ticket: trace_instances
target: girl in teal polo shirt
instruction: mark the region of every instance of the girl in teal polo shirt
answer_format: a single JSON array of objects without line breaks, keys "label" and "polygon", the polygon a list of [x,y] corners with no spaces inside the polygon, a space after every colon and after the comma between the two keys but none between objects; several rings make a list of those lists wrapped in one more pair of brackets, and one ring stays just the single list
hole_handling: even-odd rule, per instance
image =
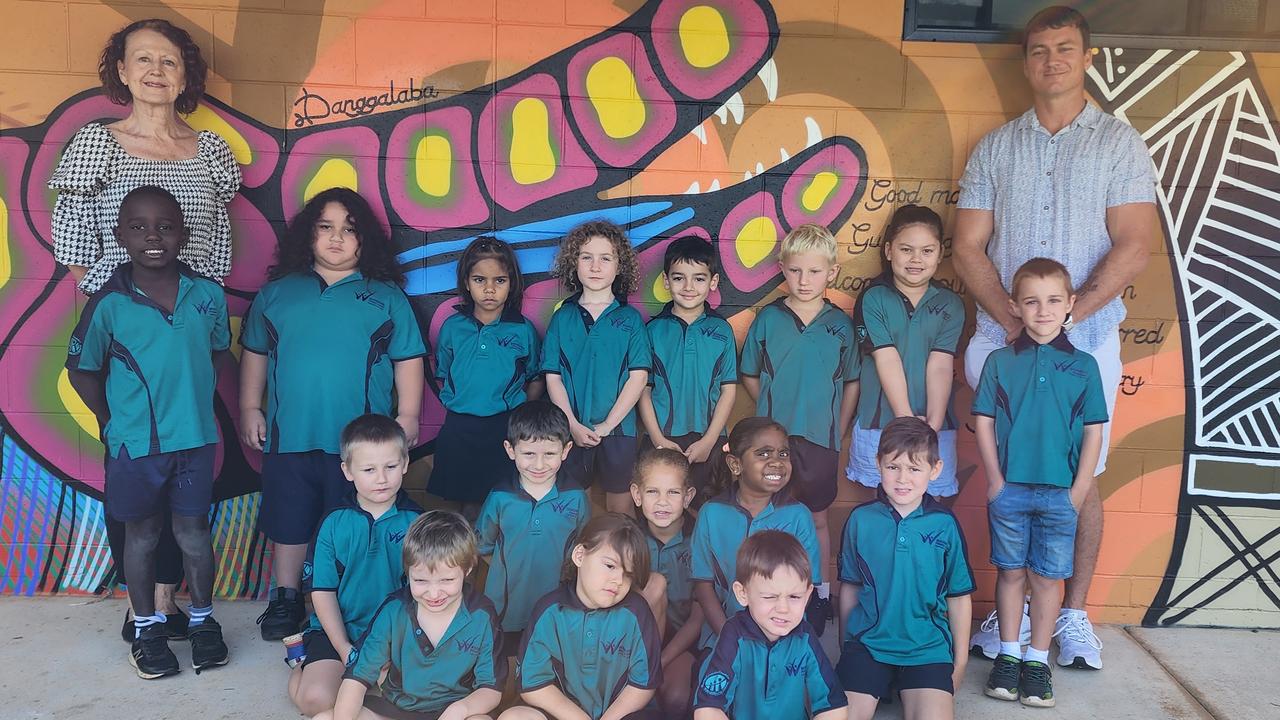
[{"label": "girl in teal polo shirt", "polygon": [[489,491],[500,481],[512,478],[516,469],[502,448],[507,437],[508,413],[527,399],[538,399],[544,386],[538,372],[540,340],[536,329],[522,313],[523,277],[511,245],[486,235],[471,242],[457,262],[458,312],[444,321],[435,344],[436,376],[440,401],[448,412],[438,437],[428,491],[448,501],[460,503],[463,514],[474,522]]}]

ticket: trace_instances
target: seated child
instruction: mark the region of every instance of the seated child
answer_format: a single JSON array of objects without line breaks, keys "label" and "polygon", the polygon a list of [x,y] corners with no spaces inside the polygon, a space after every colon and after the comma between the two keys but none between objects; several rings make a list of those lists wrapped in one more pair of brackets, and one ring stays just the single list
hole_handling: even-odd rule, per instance
[{"label": "seated child", "polygon": [[66,363],[69,382],[96,418],[105,448],[105,506],[112,517],[126,525],[123,564],[129,578],[128,591],[134,614],[134,630],[129,662],[143,680],[179,673],[179,661],[167,644],[166,615],[155,606],[155,551],[168,513],[182,554],[191,601],[188,638],[195,671],[228,663],[228,650],[219,624],[210,616],[216,567],[208,520],[219,432],[213,404],[216,380],[215,357],[225,358],[230,339],[225,295],[217,283],[196,274],[177,258],[189,235],[179,203],[167,189],[143,185],[127,193],[120,207],[114,238],[130,256],[89,300],[69,340]]},{"label": "seated child", "polygon": [[705,622],[699,648],[709,653],[724,622],[743,608],[732,589],[729,579],[736,577],[736,560],[739,548],[749,536],[766,529],[782,530],[793,535],[810,554],[810,572],[814,584],[820,581],[819,548],[812,516],[808,509],[792,497],[788,489],[792,471],[789,438],[785,427],[768,418],[750,417],[739,421],[730,433],[723,464],[713,479],[713,488],[724,488],[723,492],[707,501],[699,512],[691,547],[691,575],[694,582],[694,596],[702,610]]},{"label": "seated child", "polygon": [[900,417],[888,422],[880,434],[877,455],[881,480],[876,499],[852,511],[842,535],[839,571],[843,646],[837,670],[849,701],[849,720],[871,720],[878,703],[894,689],[900,690],[905,717],[947,720],[954,715],[954,691],[963,678],[972,613],[970,595],[976,587],[967,561],[964,535],[952,512],[925,491],[943,469],[936,434],[930,426],[916,417]]},{"label": "seated child", "polygon": [[[387,596],[359,642],[355,656],[349,664],[334,709],[316,716],[318,720],[484,720],[498,705],[507,667],[501,656],[501,633],[494,608],[487,598],[464,583],[478,559],[474,532],[461,515],[450,511],[434,510],[421,514],[408,529],[403,541],[403,561],[409,585]],[[382,696],[368,696],[367,689],[378,686]],[[385,666],[385,679],[378,683]]]},{"label": "seated child", "polygon": [[558,407],[546,401],[527,401],[510,413],[505,449],[516,469],[515,477],[503,478],[494,487],[483,504],[476,526],[479,553],[490,562],[483,593],[494,603],[504,635],[503,649],[511,657],[520,648],[520,633],[527,627],[535,602],[557,586],[564,557],[568,554],[573,539],[591,515],[586,491],[558,479],[560,468],[572,445],[568,419]]},{"label": "seated child", "polygon": [[699,681],[694,714],[695,720],[806,720],[811,717],[826,720],[845,717],[846,700],[835,673],[812,626],[803,618],[807,602],[813,589],[809,556],[799,542],[787,532],[767,529],[746,539],[737,553],[733,593],[746,609],[725,622],[714,650],[705,662]]},{"label": "seated child", "polygon": [[716,251],[710,242],[692,234],[672,240],[664,251],[662,281],[672,300],[645,325],[653,353],[653,368],[637,408],[647,433],[640,446],[676,449],[686,455],[690,464],[690,483],[698,492],[704,491],[714,468],[720,464],[726,426],[736,397],[738,351],[732,326],[709,305],[709,295],[718,288],[719,277]]},{"label": "seated child", "polygon": [[661,639],[648,604],[633,588],[648,585],[650,572],[649,556],[643,533],[633,519],[615,512],[593,518],[582,531],[564,567],[565,584],[538,601],[521,649],[517,673],[522,698],[529,706],[516,706],[503,713],[499,720],[566,720],[610,718],[659,718],[663,715],[647,708],[662,680]]},{"label": "seated child", "polygon": [[[406,531],[421,510],[399,491],[408,465],[408,445],[403,429],[390,417],[368,413],[348,423],[340,435],[341,470],[354,489],[342,505],[324,516],[303,572],[304,584],[309,585],[314,609],[309,628],[302,636],[305,659],[291,671],[288,687],[290,698],[302,714],[311,716],[333,707],[354,642],[359,638],[388,594],[404,586],[401,544]],[[285,641],[296,641],[293,635]]]},{"label": "seated child", "polygon": [[[1097,363],[1091,354],[1073,347],[1063,328],[1076,298],[1067,269],[1055,260],[1035,258],[1022,265],[1013,275],[1010,309],[1023,320],[1024,332],[1011,344],[988,355],[973,402],[978,448],[988,477],[988,513],[991,532],[991,563],[997,567],[996,602],[1001,647],[984,691],[988,696],[1039,708],[1055,705],[1048,652],[1062,600],[1062,580],[1072,576],[1078,510],[1095,484],[1094,472],[1102,444],[1102,428],[1109,418]],[[1019,638],[1024,588],[1030,583],[1031,644],[1023,658]]]},{"label": "seated child", "polygon": [[642,452],[638,458],[631,490],[634,502],[641,512],[647,535],[653,577],[665,577],[665,594],[662,613],[654,612],[665,639],[662,652],[663,682],[658,694],[659,705],[668,717],[684,717],[688,711],[695,650],[703,622],[701,607],[692,602],[691,549],[693,518],[686,512],[697,491],[689,485],[690,464],[684,453],[668,448],[654,448]]}]

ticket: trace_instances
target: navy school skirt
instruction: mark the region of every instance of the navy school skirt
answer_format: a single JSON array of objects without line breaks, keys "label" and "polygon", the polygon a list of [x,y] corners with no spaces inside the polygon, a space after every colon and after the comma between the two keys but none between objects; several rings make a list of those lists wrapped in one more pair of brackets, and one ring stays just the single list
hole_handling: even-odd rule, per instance
[{"label": "navy school skirt", "polygon": [[435,442],[434,464],[427,488],[430,493],[452,502],[469,503],[482,503],[494,485],[503,479],[510,478],[516,469],[502,446],[507,437],[508,412],[486,417],[448,412]]}]

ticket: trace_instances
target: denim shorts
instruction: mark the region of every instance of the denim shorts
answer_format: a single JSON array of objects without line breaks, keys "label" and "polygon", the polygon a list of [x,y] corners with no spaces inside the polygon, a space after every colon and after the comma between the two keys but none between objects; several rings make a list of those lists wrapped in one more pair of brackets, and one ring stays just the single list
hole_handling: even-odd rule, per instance
[{"label": "denim shorts", "polygon": [[1052,579],[1065,579],[1072,576],[1077,513],[1070,500],[1070,489],[1051,485],[1007,482],[995,498],[988,502],[988,514],[991,544],[990,562],[998,568],[1008,570],[1027,568],[1041,577]]},{"label": "denim shorts", "polygon": [[[870,488],[879,487],[881,483],[879,469],[876,458],[882,429],[863,429],[854,421],[852,431],[849,457],[846,469],[846,476],[849,480]],[[959,491],[957,475],[956,430],[942,430],[937,433],[940,457],[943,462],[943,466],[938,478],[930,482],[927,490],[928,494],[938,498],[955,496]]]}]

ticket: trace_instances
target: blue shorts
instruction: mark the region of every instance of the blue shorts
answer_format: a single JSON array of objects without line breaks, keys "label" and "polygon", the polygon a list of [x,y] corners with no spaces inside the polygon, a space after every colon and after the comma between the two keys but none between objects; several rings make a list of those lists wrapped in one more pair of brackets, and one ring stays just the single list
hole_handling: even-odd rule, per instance
[{"label": "blue shorts", "polygon": [[599,445],[589,448],[572,447],[562,466],[563,476],[581,488],[588,488],[597,483],[606,493],[625,493],[629,491],[638,450],[638,438],[622,435],[609,435],[601,439]]},{"label": "blue shorts", "polygon": [[990,562],[998,568],[1009,570],[1027,568],[1039,576],[1051,579],[1066,579],[1072,576],[1077,513],[1070,500],[1070,489],[1051,485],[1007,482],[995,498],[987,503],[991,545]]},{"label": "blue shorts", "polygon": [[[847,478],[864,486],[874,488],[880,486],[880,476],[876,457],[882,429],[863,429],[855,422],[853,426],[849,457],[846,473]],[[948,497],[956,495],[959,490],[957,477],[956,430],[943,430],[938,432],[939,452],[943,465],[940,476],[929,483],[927,493],[935,497]]]},{"label": "blue shorts", "polygon": [[112,517],[122,522],[138,521],[163,512],[167,506],[172,514],[190,517],[207,515],[211,505],[216,443],[199,447],[132,458],[123,446],[117,458],[105,457],[105,506]]},{"label": "blue shorts", "polygon": [[952,676],[954,667],[952,663],[938,663],[900,666],[883,663],[875,659],[866,647],[856,640],[850,640],[844,644],[835,670],[845,691],[869,695],[878,699],[884,698],[892,690],[935,689],[954,694]]},{"label": "blue shorts", "polygon": [[837,481],[839,452],[814,443],[803,437],[793,435],[789,437],[792,470],[789,485],[793,497],[804,505],[812,512],[820,512],[830,507],[836,498],[838,487]]},{"label": "blue shorts", "polygon": [[297,453],[264,453],[262,463],[262,499],[259,515],[259,528],[271,541],[286,545],[304,545],[311,542],[322,518],[327,511],[339,506],[353,488],[342,473],[340,456],[319,450]]}]

